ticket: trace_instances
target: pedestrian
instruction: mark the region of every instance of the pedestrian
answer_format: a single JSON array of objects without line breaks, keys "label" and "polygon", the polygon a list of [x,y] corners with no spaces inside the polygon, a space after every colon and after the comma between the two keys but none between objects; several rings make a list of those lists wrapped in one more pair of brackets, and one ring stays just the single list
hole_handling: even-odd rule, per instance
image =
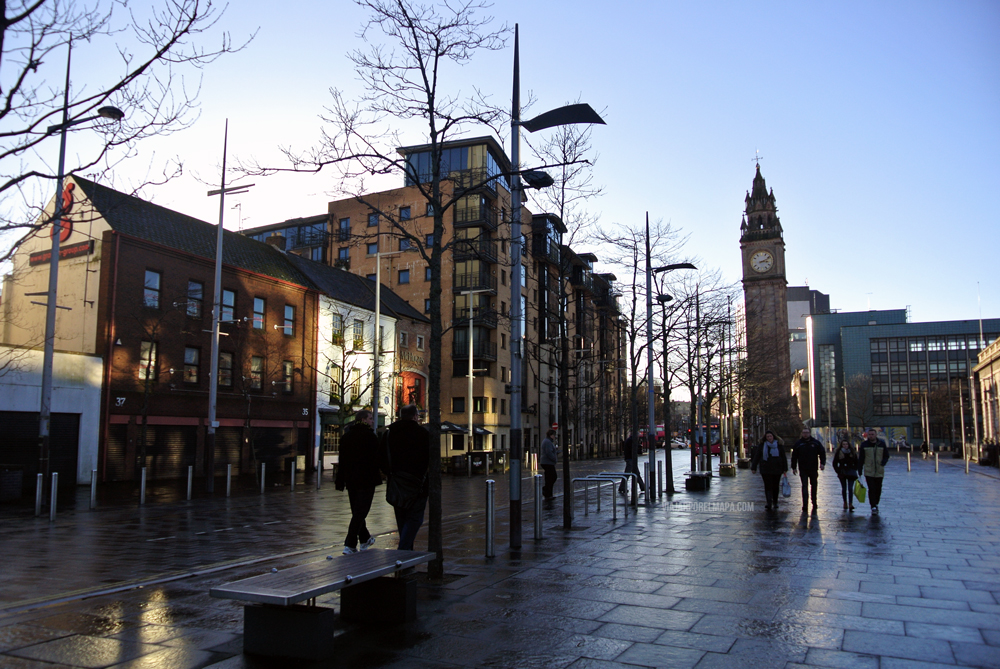
[{"label": "pedestrian", "polygon": [[841,484],[844,509],[854,511],[853,500],[854,502],[853,489],[858,477],[858,456],[854,448],[848,439],[843,439],[833,457],[832,464]]},{"label": "pedestrian", "polygon": [[782,445],[777,441],[774,433],[768,429],[765,433],[764,440],[754,451],[750,464],[751,472],[755,474],[759,466],[764,486],[766,501],[765,511],[777,510],[778,502],[780,481],[781,477],[788,469],[786,454]]},{"label": "pedestrian", "polygon": [[[625,463],[625,468],[623,473],[630,473],[635,474],[639,488],[643,493],[645,490],[645,485],[641,476],[638,471],[638,465],[634,455],[634,447],[638,446],[638,441],[633,433],[623,442],[622,451]],[[624,477],[619,486],[619,494],[626,494],[626,482],[629,477]]]},{"label": "pedestrian", "polygon": [[357,411],[354,422],[348,426],[340,441],[339,460],[335,481],[336,490],[347,489],[351,511],[351,517],[343,551],[345,555],[365,550],[375,544],[375,537],[370,534],[366,524],[366,518],[371,508],[376,487],[382,483],[382,477],[379,471],[378,460],[379,442],[373,430],[374,423],[373,412],[366,410]]},{"label": "pedestrian", "polygon": [[809,500],[811,496],[813,513],[817,513],[817,494],[818,472],[825,470],[826,454],[825,449],[821,443],[811,435],[810,429],[807,427],[802,429],[800,437],[792,447],[791,467],[793,474],[799,474],[801,482],[803,513],[808,513]]},{"label": "pedestrian", "polygon": [[556,429],[548,429],[541,445],[540,463],[544,473],[544,479],[543,498],[548,499],[553,498],[553,487],[557,479],[556,464],[557,466],[557,448],[552,438],[556,435]]},{"label": "pedestrian", "polygon": [[885,466],[889,459],[889,450],[884,441],[878,438],[876,429],[869,429],[866,441],[862,442],[858,455],[859,473],[864,476],[868,489],[868,497],[871,508],[871,512],[874,516],[879,514],[879,505],[882,489]]},{"label": "pedestrian", "polygon": [[[430,439],[428,431],[420,425],[417,406],[408,404],[400,410],[400,418],[390,425],[383,437],[379,451],[380,467],[390,480],[387,486],[387,500],[393,505],[399,537],[398,550],[413,550],[413,543],[423,521],[428,493],[428,474]],[[397,480],[393,483],[392,476],[398,476]]]}]

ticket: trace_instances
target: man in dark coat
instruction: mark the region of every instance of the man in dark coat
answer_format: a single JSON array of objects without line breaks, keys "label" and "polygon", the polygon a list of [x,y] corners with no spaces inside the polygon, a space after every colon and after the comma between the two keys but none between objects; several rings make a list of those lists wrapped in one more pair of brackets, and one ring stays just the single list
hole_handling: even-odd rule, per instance
[{"label": "man in dark coat", "polygon": [[[639,440],[635,438],[635,435],[631,435],[623,442],[623,455],[625,462],[625,466],[624,473],[632,473],[636,475],[638,485],[641,491],[645,492],[645,485],[641,476],[638,470],[638,464],[636,458],[636,454],[633,453],[633,446],[639,443]],[[625,477],[619,485],[619,494],[626,494],[626,481],[631,477]]]},{"label": "man in dark coat", "polygon": [[375,543],[375,537],[371,535],[366,525],[366,518],[371,508],[376,487],[383,482],[378,465],[379,442],[373,430],[374,420],[372,412],[367,410],[357,412],[355,420],[346,430],[340,441],[339,452],[339,462],[335,482],[336,490],[347,488],[352,515],[348,530],[343,553],[348,554],[367,549]]},{"label": "man in dark coat", "polygon": [[413,405],[406,405],[400,411],[400,419],[390,425],[387,432],[383,436],[379,451],[380,467],[390,479],[396,473],[404,472],[414,479],[421,482],[419,493],[416,498],[405,503],[394,506],[395,515],[399,536],[398,550],[413,550],[413,543],[423,521],[428,492],[427,478],[429,462],[430,437],[428,431],[420,425],[417,407]]},{"label": "man in dark coat", "polygon": [[556,466],[558,462],[557,457],[557,448],[553,440],[556,434],[556,429],[548,429],[541,445],[539,462],[544,472],[544,477],[543,498],[550,499],[554,496],[553,487],[557,479]]},{"label": "man in dark coat", "polygon": [[801,481],[803,513],[808,512],[811,485],[811,494],[813,513],[817,513],[817,492],[818,472],[825,469],[826,453],[822,444],[811,436],[810,428],[803,428],[800,437],[792,447],[791,467],[793,474],[798,473]]}]

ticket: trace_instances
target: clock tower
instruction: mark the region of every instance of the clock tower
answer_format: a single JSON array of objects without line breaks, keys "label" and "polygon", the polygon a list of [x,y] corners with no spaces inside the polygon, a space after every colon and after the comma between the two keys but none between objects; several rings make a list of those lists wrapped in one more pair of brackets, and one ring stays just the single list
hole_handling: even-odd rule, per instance
[{"label": "clock tower", "polygon": [[794,436],[798,426],[798,418],[792,411],[790,382],[792,374],[788,339],[787,288],[785,273],[785,247],[773,191],[768,191],[758,163],[751,191],[746,194],[740,241],[742,256],[746,322],[748,384],[746,390],[749,412],[765,417],[768,426],[786,438]]}]

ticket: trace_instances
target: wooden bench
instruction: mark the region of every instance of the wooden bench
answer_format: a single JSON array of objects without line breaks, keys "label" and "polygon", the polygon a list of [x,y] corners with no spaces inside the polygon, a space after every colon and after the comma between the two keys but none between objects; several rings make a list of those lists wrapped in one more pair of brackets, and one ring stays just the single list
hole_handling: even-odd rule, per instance
[{"label": "wooden bench", "polygon": [[248,602],[244,607],[244,652],[269,656],[318,659],[329,658],[333,652],[335,615],[332,608],[315,606],[315,598],[341,589],[340,619],[366,623],[395,623],[412,621],[416,616],[416,590],[414,581],[389,576],[434,559],[435,554],[427,552],[371,549],[353,554],[332,556],[326,559],[264,574],[211,588],[210,597]]}]

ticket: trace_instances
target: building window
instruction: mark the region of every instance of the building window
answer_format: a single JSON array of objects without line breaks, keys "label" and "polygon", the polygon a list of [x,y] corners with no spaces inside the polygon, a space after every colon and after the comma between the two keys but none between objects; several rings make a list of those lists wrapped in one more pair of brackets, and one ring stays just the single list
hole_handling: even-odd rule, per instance
[{"label": "building window", "polygon": [[507,382],[507,369],[505,366],[501,366],[501,371],[500,378],[501,382]]},{"label": "building window", "polygon": [[194,318],[201,318],[202,314],[204,294],[204,284],[200,282],[189,280],[188,287],[186,310],[187,316]]},{"label": "building window", "polygon": [[492,398],[491,403],[491,413],[497,414],[497,398]]},{"label": "building window", "polygon": [[377,275],[373,273],[371,274],[366,275],[366,279],[370,281],[375,282],[377,277]]},{"label": "building window", "polygon": [[426,237],[425,241],[425,245],[428,249],[433,247],[434,243],[434,235],[429,233]]},{"label": "building window", "polygon": [[333,313],[332,316],[331,332],[332,336],[332,343],[342,346],[344,338],[344,331],[343,316],[338,313]]},{"label": "building window", "polygon": [[355,351],[361,351],[365,350],[364,331],[364,322],[359,319],[354,319],[353,328],[353,335],[354,345],[353,347]]},{"label": "building window", "polygon": [[378,253],[378,242],[367,243],[367,252],[366,250],[367,255],[374,255]]},{"label": "building window", "polygon": [[224,289],[221,296],[222,306],[221,310],[220,321],[225,322],[232,322],[234,319],[235,305],[236,295],[234,291]]},{"label": "building window", "polygon": [[265,326],[265,301],[263,298],[255,297],[253,301],[253,329],[263,329]]},{"label": "building window", "polygon": [[434,215],[434,209],[433,204],[428,202],[426,206],[426,216],[431,217],[435,216]]},{"label": "building window", "polygon": [[432,268],[429,266],[425,268],[425,281],[431,281],[432,279]]},{"label": "building window", "polygon": [[473,397],[473,413],[486,413],[487,409],[487,398],[483,397]]},{"label": "building window", "polygon": [[419,352],[424,350],[424,336],[420,335],[416,335],[416,348]]},{"label": "building window", "polygon": [[183,379],[184,383],[197,384],[199,380],[200,349],[193,347],[185,347],[184,360]]},{"label": "building window", "polygon": [[506,333],[501,333],[501,349],[506,350],[507,346],[507,337]]},{"label": "building window", "polygon": [[399,331],[399,346],[402,348],[408,348],[408,333],[404,331]]},{"label": "building window", "polygon": [[500,403],[500,414],[502,415],[506,415],[507,411],[506,410],[506,400],[505,398],[501,398]]},{"label": "building window", "polygon": [[349,240],[350,236],[350,218],[341,218],[339,221],[339,241],[345,241]]},{"label": "building window", "polygon": [[411,208],[408,206],[404,207],[400,207],[399,212],[399,216],[400,220],[409,220],[411,217]]},{"label": "building window", "polygon": [[360,398],[361,380],[361,370],[356,368],[351,370],[351,381],[350,385],[351,399],[353,400]]},{"label": "building window", "polygon": [[410,281],[410,272],[409,268],[404,270],[399,270],[398,277],[398,284],[408,284]]},{"label": "building window", "polygon": [[144,307],[157,309],[160,307],[161,287],[162,273],[150,270],[145,270],[144,293]]},{"label": "building window", "polygon": [[157,376],[157,343],[149,341],[142,341],[140,346],[139,375],[139,380],[156,380]]},{"label": "building window", "polygon": [[250,388],[253,390],[261,390],[263,383],[263,357],[257,356],[251,356],[250,373]]},{"label": "building window", "polygon": [[329,403],[341,403],[341,394],[344,390],[342,386],[343,380],[343,372],[342,368],[334,364],[329,369],[330,386]]},{"label": "building window", "polygon": [[228,352],[219,352],[218,368],[219,374],[218,385],[222,387],[232,387],[233,383],[232,373],[233,371],[233,354]]},{"label": "building window", "polygon": [[377,227],[379,223],[379,217],[378,213],[372,213],[368,214],[368,227]]},{"label": "building window", "polygon": [[424,310],[425,313],[430,313],[431,309],[431,300],[429,299],[425,299]]},{"label": "building window", "polygon": [[453,397],[453,404],[452,413],[464,413],[466,409],[466,397]]},{"label": "building window", "polygon": [[338,248],[338,259],[335,265],[336,266],[343,269],[350,269],[350,251],[348,247]]},{"label": "building window", "polygon": [[407,251],[413,248],[411,240],[407,238],[399,239],[399,251]]},{"label": "building window", "polygon": [[290,361],[283,361],[282,365],[283,387],[283,392],[290,393],[293,391],[293,384],[292,380],[293,376],[293,363]]},{"label": "building window", "polygon": [[294,325],[295,307],[291,305],[285,305],[284,310],[284,316],[283,331],[286,336],[293,336],[294,332]]},{"label": "building window", "polygon": [[505,270],[501,270],[501,284],[505,286],[507,285],[507,274]]}]

